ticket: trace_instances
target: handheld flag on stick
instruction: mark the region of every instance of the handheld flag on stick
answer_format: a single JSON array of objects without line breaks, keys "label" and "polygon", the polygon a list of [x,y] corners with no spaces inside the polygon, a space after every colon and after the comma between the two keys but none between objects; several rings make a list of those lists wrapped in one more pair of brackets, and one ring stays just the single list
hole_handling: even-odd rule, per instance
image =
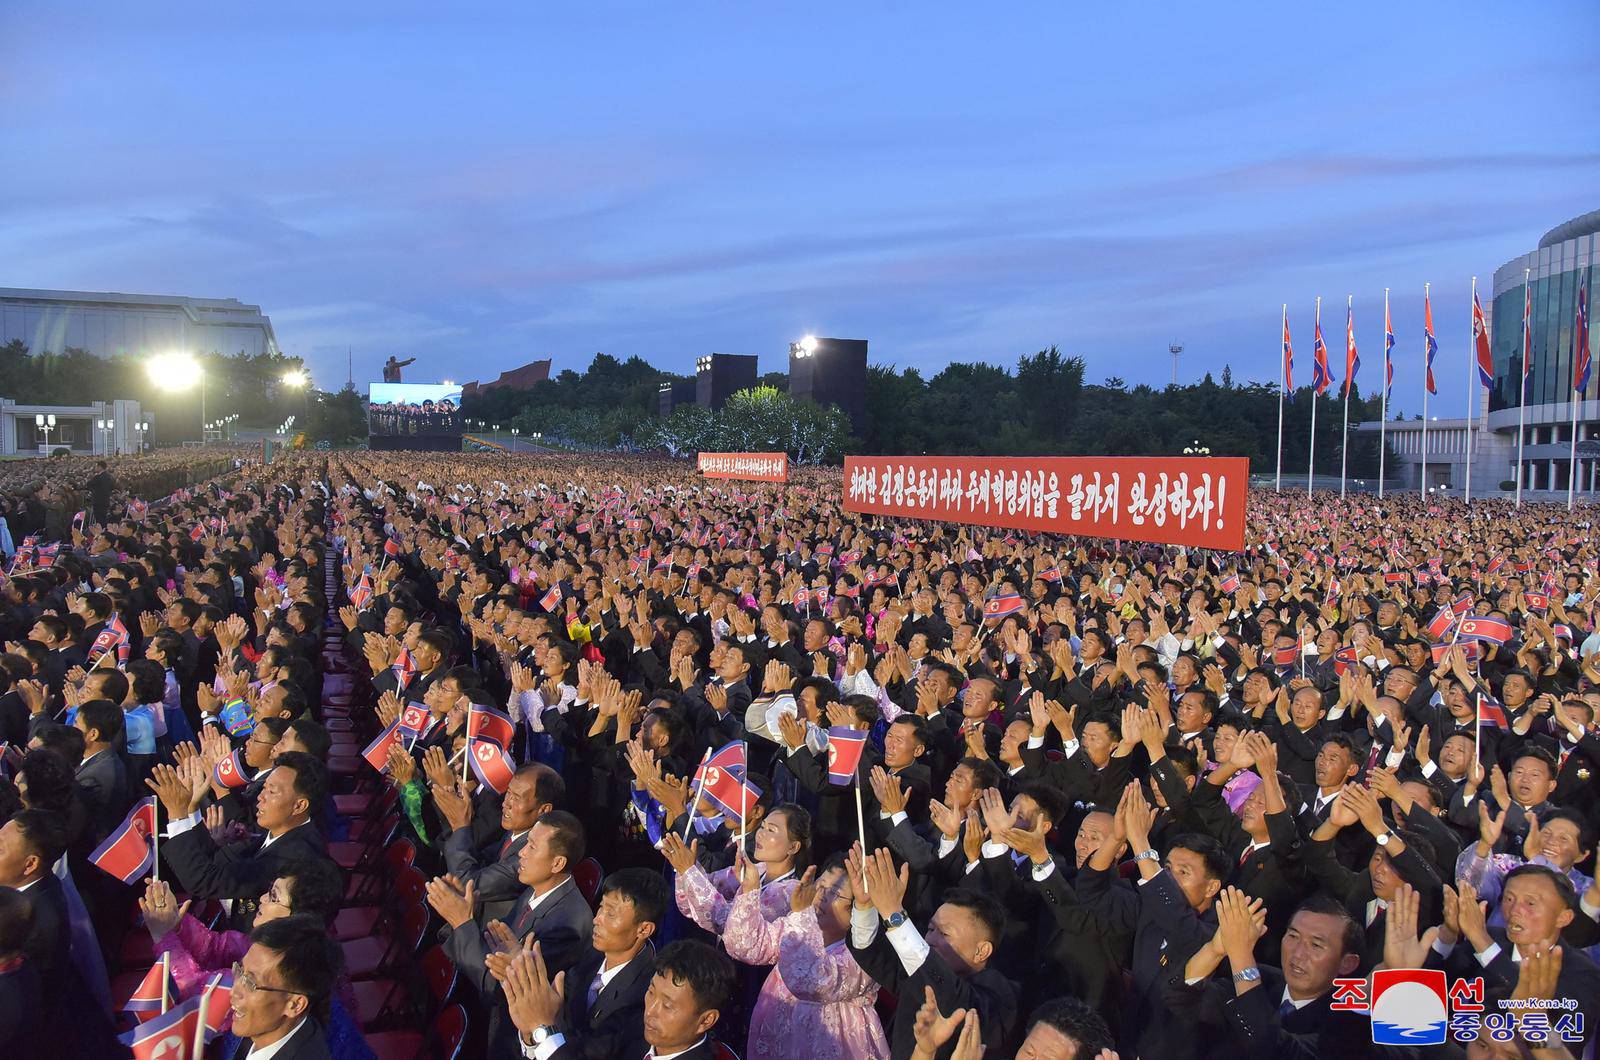
[{"label": "handheld flag on stick", "polygon": [[1502,645],[1510,640],[1513,632],[1512,627],[1506,622],[1486,616],[1468,616],[1461,620],[1458,630],[1458,638],[1466,640],[1486,641]]},{"label": "handheld flag on stick", "polygon": [[828,731],[828,749],[829,779],[832,784],[843,786],[855,781],[868,735],[866,731],[853,729],[847,726],[832,726]]},{"label": "handheld flag on stick", "polygon": [[177,996],[178,990],[171,973],[170,952],[163,952],[160,958],[150,969],[123,1007],[123,1011],[133,1012],[141,1022],[164,1013]]},{"label": "handheld flag on stick", "polygon": [[200,1060],[200,1056],[194,1047],[195,1038],[204,1036],[204,1027],[201,1017],[201,998],[195,997],[121,1035],[118,1039],[131,1050],[134,1060]]},{"label": "handheld flag on stick", "polygon": [[502,750],[508,749],[515,732],[515,725],[511,718],[493,708],[477,704],[470,704],[468,714],[468,737],[473,740],[486,739],[500,746]]},{"label": "handheld flag on stick", "polygon": [[219,759],[214,767],[213,780],[217,786],[232,789],[244,788],[249,782],[245,770],[242,751],[236,750]]},{"label": "handheld flag on stick", "polygon": [[497,794],[504,795],[515,772],[514,765],[499,746],[488,740],[471,741],[470,763],[474,773],[483,784],[494,790]]},{"label": "handheld flag on stick", "polygon": [[402,737],[399,721],[398,719],[385,729],[363,750],[362,755],[374,769],[381,773],[387,770],[390,750]]},{"label": "handheld flag on stick", "polygon": [[151,838],[157,827],[157,802],[154,796],[148,796],[135,803],[125,819],[88,858],[92,864],[127,884],[132,884],[153,867],[155,857]]}]

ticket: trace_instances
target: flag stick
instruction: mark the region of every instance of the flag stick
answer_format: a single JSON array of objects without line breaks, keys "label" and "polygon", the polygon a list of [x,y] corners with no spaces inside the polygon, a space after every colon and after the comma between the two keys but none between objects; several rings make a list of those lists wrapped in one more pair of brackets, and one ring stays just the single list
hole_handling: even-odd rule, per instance
[{"label": "flag stick", "polygon": [[[740,816],[738,834],[738,850],[741,856],[744,856],[747,811],[747,798],[748,788],[745,783],[741,783],[740,798]],[[748,767],[748,747],[746,742],[740,741],[745,761]]]},{"label": "flag stick", "polygon": [[[867,856],[867,847],[864,826],[864,817],[861,790],[860,765],[858,761],[856,777],[853,784],[855,795],[855,804],[858,827],[863,857]],[[864,893],[866,889],[866,874],[863,872],[863,881]]]},{"label": "flag stick", "polygon": [[464,786],[468,781],[468,775],[470,754],[470,750],[472,739],[469,733],[466,742],[459,753],[462,761],[461,765],[462,771],[461,782]]},{"label": "flag stick", "polygon": [[[1425,328],[1424,333],[1424,362],[1422,408],[1421,451],[1421,464],[1419,478],[1419,497],[1425,500],[1427,492],[1426,479],[1427,455],[1427,408],[1429,392],[1428,385],[1429,366],[1427,362],[1428,355],[1427,332]],[[1430,284],[1425,284],[1425,311],[1429,308]]]},{"label": "flag stick", "polygon": [[[1315,426],[1318,401],[1320,393],[1316,384],[1315,348],[1313,354],[1314,363],[1313,368],[1313,384],[1311,388],[1311,419],[1310,438],[1308,450],[1308,471],[1307,494],[1308,499],[1312,496],[1314,479]],[[1320,336],[1320,295],[1316,300],[1315,336]],[[1324,342],[1324,357],[1326,356]]]},{"label": "flag stick", "polygon": [[1467,397],[1464,463],[1464,501],[1469,504],[1471,499],[1471,480],[1473,451],[1472,440],[1472,432],[1475,409],[1475,387],[1477,383],[1476,341],[1474,330],[1476,326],[1476,276],[1472,276],[1472,305],[1469,309],[1469,354],[1471,358],[1467,375]]},{"label": "flag stick", "polygon": [[152,824],[152,879],[159,882],[160,878],[160,865],[159,844],[160,830],[159,819],[161,807],[161,802],[158,797],[153,805]]},{"label": "flag stick", "polygon": [[712,753],[711,749],[707,748],[702,758],[696,794],[688,809],[683,839],[687,845],[695,816],[698,812],[698,806],[704,790],[706,772],[704,768]]},{"label": "flag stick", "polygon": [[1531,295],[1529,289],[1531,269],[1525,268],[1525,290],[1523,332],[1523,362],[1519,372],[1519,412],[1517,450],[1517,471],[1515,481],[1515,506],[1520,508],[1524,474],[1523,450],[1524,446],[1524,422],[1526,402],[1527,360],[1531,351],[1527,339],[1531,325],[1528,319]]},{"label": "flag stick", "polygon": [[208,983],[201,996],[201,1001],[193,1045],[193,1057],[200,1058],[204,1056],[205,1039],[209,1001],[214,988],[213,983]]},{"label": "flag stick", "polygon": [[[1280,386],[1278,406],[1277,453],[1275,492],[1281,493],[1282,479],[1284,406],[1287,384],[1287,350],[1280,353]],[[1281,336],[1287,334],[1287,303],[1282,307],[1282,327]]]},{"label": "flag stick", "polygon": [[1482,693],[1480,690],[1476,696],[1474,738],[1474,763],[1481,768],[1481,737],[1482,717],[1481,713]]},{"label": "flag stick", "polygon": [[1386,461],[1386,441],[1387,397],[1389,390],[1389,374],[1391,367],[1389,337],[1390,333],[1389,288],[1385,288],[1385,325],[1383,362],[1381,384],[1382,388],[1380,410],[1380,464],[1378,480],[1378,497],[1381,501],[1384,496],[1384,481]]},{"label": "flag stick", "polygon": [[169,997],[170,975],[170,951],[164,951],[161,956],[160,963],[162,968],[161,979],[161,988],[160,1011],[164,1015],[169,1009],[170,1002]]},{"label": "flag stick", "polygon": [[1348,441],[1348,419],[1350,394],[1353,384],[1352,371],[1354,366],[1349,357],[1349,350],[1352,337],[1352,317],[1353,295],[1347,295],[1346,379],[1344,380],[1343,409],[1343,422],[1341,446],[1341,467],[1340,496],[1342,501],[1346,495],[1346,484]]}]

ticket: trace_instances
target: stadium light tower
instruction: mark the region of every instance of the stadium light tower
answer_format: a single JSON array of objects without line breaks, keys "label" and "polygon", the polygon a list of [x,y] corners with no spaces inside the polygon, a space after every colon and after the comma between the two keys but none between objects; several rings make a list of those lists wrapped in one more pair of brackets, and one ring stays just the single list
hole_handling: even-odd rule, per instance
[{"label": "stadium light tower", "polygon": [[198,384],[200,389],[200,422],[205,425],[205,376],[201,363],[194,357],[184,352],[169,352],[151,358],[146,366],[150,380],[160,389],[171,391],[181,391]]},{"label": "stadium light tower", "polygon": [[1171,354],[1173,363],[1172,374],[1172,385],[1176,386],[1178,382],[1178,364],[1179,358],[1184,349],[1183,345],[1178,343],[1169,344],[1169,353]]}]

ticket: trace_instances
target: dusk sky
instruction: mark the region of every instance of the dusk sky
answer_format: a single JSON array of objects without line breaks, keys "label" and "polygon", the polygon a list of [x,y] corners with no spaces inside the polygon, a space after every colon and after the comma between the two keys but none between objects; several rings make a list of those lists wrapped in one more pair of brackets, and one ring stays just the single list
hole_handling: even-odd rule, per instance
[{"label": "dusk sky", "polygon": [[786,369],[787,342],[807,333],[870,339],[872,362],[936,371],[951,359],[1005,363],[1050,344],[1086,359],[1090,381],[1167,382],[1170,341],[1183,342],[1182,379],[1231,364],[1237,378],[1276,379],[1280,305],[1288,301],[1302,380],[1307,379],[1316,295],[1341,377],[1344,297],[1352,292],[1366,388],[1378,381],[1384,286],[1392,288],[1399,408],[1419,403],[1422,284],[1432,281],[1447,416],[1464,401],[1470,280],[1531,249],[1545,230],[1600,203],[1600,3],[1295,5],[1275,4],[633,3],[8,3],[0,18],[0,285],[237,298],[264,307],[286,352],[306,356],[320,387],[343,384],[347,345],[363,384],[390,352],[420,358],[408,380],[487,378],[538,357],[581,370],[597,350],[687,373],[707,351],[760,354],[762,371]]}]

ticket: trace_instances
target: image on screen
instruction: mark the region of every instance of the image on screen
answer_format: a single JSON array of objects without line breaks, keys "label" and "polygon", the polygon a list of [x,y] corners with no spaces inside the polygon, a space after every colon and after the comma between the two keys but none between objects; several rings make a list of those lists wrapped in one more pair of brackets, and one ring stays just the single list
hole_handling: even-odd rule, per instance
[{"label": "image on screen", "polygon": [[447,384],[398,383],[369,383],[368,417],[370,434],[377,436],[418,436],[459,435],[463,429],[459,414],[462,391],[459,385]]}]

